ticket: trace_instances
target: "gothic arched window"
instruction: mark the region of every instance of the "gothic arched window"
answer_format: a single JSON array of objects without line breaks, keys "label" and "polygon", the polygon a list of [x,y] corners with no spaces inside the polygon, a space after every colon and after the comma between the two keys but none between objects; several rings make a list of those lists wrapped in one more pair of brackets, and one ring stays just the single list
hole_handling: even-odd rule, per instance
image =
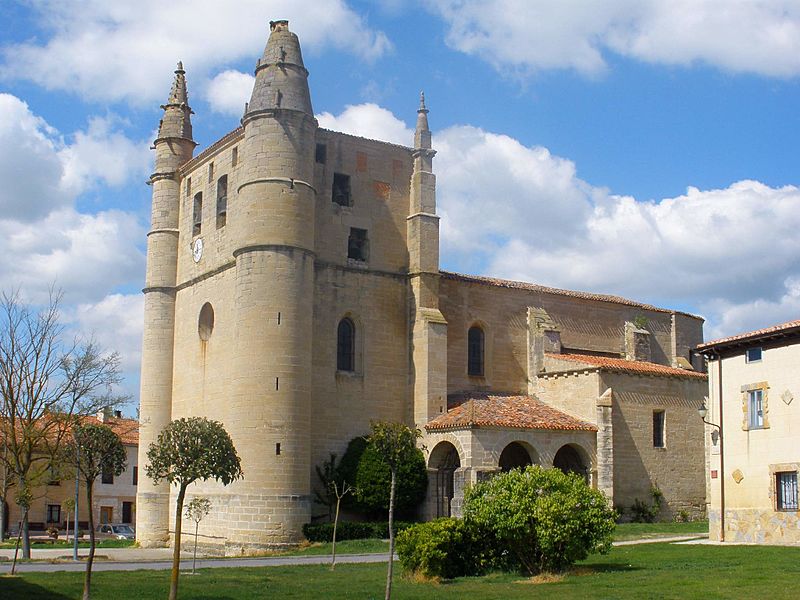
[{"label": "gothic arched window", "polygon": [[348,318],[344,318],[339,322],[337,332],[337,370],[350,372],[355,371],[355,326],[352,320]]},{"label": "gothic arched window", "polygon": [[472,326],[468,332],[468,375],[482,377],[484,374],[484,331],[478,326]]}]

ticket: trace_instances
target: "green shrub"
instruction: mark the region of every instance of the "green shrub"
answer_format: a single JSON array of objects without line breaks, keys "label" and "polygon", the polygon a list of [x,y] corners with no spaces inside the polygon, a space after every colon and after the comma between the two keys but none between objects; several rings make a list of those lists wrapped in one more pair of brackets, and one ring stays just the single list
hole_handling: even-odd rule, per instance
[{"label": "green shrub", "polygon": [[[337,541],[360,539],[385,539],[389,538],[388,527],[388,522],[364,522],[344,521],[338,523],[337,532]],[[331,542],[333,533],[333,523],[309,524],[303,525],[303,534],[309,542]],[[411,527],[414,523],[394,521],[395,531],[399,532]]]},{"label": "green shrub", "polygon": [[636,498],[630,508],[631,514],[631,521],[641,523],[650,523],[655,522],[661,511],[663,500],[663,494],[657,486],[652,486],[650,492],[652,499],[652,505]]},{"label": "green shrub", "polygon": [[496,476],[467,490],[464,507],[465,520],[480,531],[491,532],[496,541],[495,548],[506,548],[512,556],[494,556],[494,561],[507,560],[507,568],[516,562],[525,572],[560,571],[585,558],[592,552],[607,553],[611,547],[615,513],[602,493],[588,487],[580,475],[563,473],[557,469],[545,469],[532,465],[524,470],[517,469]]},{"label": "green shrub", "polygon": [[481,574],[484,564],[479,538],[463,519],[441,518],[436,520],[415,525],[400,533],[397,538],[397,552],[401,563],[406,571],[418,573],[427,577],[449,579],[460,576]]},{"label": "green shrub", "polygon": [[[389,508],[391,473],[388,465],[371,445],[367,445],[359,461],[356,479],[356,494],[359,507],[369,514],[382,514]],[[427,472],[424,454],[417,448],[411,448],[400,464],[397,475],[396,502],[396,510],[399,515],[411,516],[425,496],[427,489]]]}]

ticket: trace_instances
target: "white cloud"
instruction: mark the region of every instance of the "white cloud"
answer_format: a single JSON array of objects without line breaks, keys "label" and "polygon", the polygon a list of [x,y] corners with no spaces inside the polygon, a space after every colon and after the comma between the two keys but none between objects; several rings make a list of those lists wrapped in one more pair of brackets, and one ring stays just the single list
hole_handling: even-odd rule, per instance
[{"label": "white cloud", "polygon": [[412,145],[414,133],[403,121],[394,116],[391,111],[372,103],[367,103],[358,105],[348,105],[340,115],[335,116],[327,111],[316,116],[320,127],[367,138],[385,141],[407,146]]},{"label": "white cloud", "polygon": [[[688,189],[683,196],[647,202],[613,194],[580,179],[573,161],[552,155],[545,147],[526,147],[517,140],[469,126],[455,126],[435,134],[438,213],[442,216],[442,268],[478,271],[490,275],[572,289],[617,294],[666,306],[685,306],[708,317],[707,338],[797,318],[800,313],[800,237],[800,188],[793,186],[773,188],[756,181],[741,181],[719,190]],[[410,139],[412,133],[389,111],[372,104],[350,106],[340,115],[319,115],[321,126],[377,139]]]},{"label": "white cloud", "polygon": [[685,66],[700,62],[733,72],[755,73],[768,76],[787,77],[800,75],[800,4],[795,0],[756,0],[745,2],[726,2],[718,0],[606,0],[602,2],[546,2],[541,0],[436,0],[435,9],[448,24],[447,43],[457,50],[480,57],[499,69],[525,74],[546,69],[572,69],[592,76],[603,71],[607,64],[603,54],[610,52],[648,63]]},{"label": "white cloud", "polygon": [[217,112],[240,117],[244,112],[244,104],[249,101],[253,88],[255,80],[254,76],[234,70],[227,70],[214,77],[209,83],[206,93],[206,97],[212,109]]},{"label": "white cloud", "polygon": [[266,42],[269,19],[288,18],[293,29],[300,36],[305,50],[313,52],[332,47],[350,52],[368,61],[380,57],[392,47],[385,33],[373,29],[342,0],[318,0],[302,2],[295,0],[244,0],[222,4],[216,0],[143,0],[133,3],[98,0],[72,1],[41,0],[33,5],[38,11],[46,33],[41,38],[3,47],[4,62],[0,68],[0,76],[33,81],[47,89],[73,91],[89,99],[147,102],[163,100],[168,92],[171,73],[177,60],[183,60],[190,73],[190,85],[203,90],[206,76],[238,59],[252,58],[254,64]]}]

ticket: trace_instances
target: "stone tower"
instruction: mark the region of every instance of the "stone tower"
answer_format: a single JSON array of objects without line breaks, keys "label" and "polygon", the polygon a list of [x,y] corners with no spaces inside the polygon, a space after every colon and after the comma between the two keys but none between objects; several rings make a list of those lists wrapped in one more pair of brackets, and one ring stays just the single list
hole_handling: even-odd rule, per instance
[{"label": "stone tower", "polygon": [[271,32],[262,57],[256,64],[254,89],[243,118],[242,175],[238,188],[237,209],[230,222],[236,271],[233,309],[236,327],[231,395],[226,422],[242,458],[245,477],[230,488],[240,505],[253,511],[266,510],[270,515],[264,527],[244,533],[253,545],[293,543],[302,539],[301,526],[310,520],[310,407],[312,376],[312,334],[315,254],[314,237],[316,192],[313,186],[316,121],[313,114],[305,69],[297,36],[289,31],[287,20],[270,22]]},{"label": "stone tower", "polygon": [[[155,167],[148,183],[152,186],[152,207],[151,228],[148,234],[146,279],[144,291],[144,326],[142,356],[140,399],[141,422],[138,465],[146,465],[146,450],[171,419],[177,259],[179,231],[180,178],[177,173],[181,166],[191,159],[196,145],[192,138],[191,111],[188,102],[185,72],[179,63],[166,105],[161,105],[164,113],[154,145],[155,153]],[[165,481],[155,487],[147,477],[140,477],[138,487],[136,517],[139,543],[144,547],[162,545],[168,540],[170,486]]]},{"label": "stone tower", "polygon": [[411,348],[414,422],[419,429],[447,409],[447,322],[439,309],[439,218],[436,212],[435,186],[436,178],[432,171],[433,158],[436,152],[431,149],[431,134],[428,123],[424,94],[421,93],[414,139],[413,166],[410,189],[410,201],[407,229],[411,299],[410,314],[412,343]]}]

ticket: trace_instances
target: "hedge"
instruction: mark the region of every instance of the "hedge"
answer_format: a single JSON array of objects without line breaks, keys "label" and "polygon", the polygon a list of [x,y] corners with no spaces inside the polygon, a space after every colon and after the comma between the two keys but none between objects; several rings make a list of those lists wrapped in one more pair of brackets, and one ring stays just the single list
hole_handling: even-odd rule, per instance
[{"label": "hedge", "polygon": [[[388,522],[364,522],[344,521],[338,523],[337,532],[337,541],[360,539],[389,539]],[[312,524],[308,523],[303,526],[303,533],[310,542],[331,542],[333,535],[333,523]],[[399,533],[415,524],[409,522],[395,521],[395,532]]]}]

